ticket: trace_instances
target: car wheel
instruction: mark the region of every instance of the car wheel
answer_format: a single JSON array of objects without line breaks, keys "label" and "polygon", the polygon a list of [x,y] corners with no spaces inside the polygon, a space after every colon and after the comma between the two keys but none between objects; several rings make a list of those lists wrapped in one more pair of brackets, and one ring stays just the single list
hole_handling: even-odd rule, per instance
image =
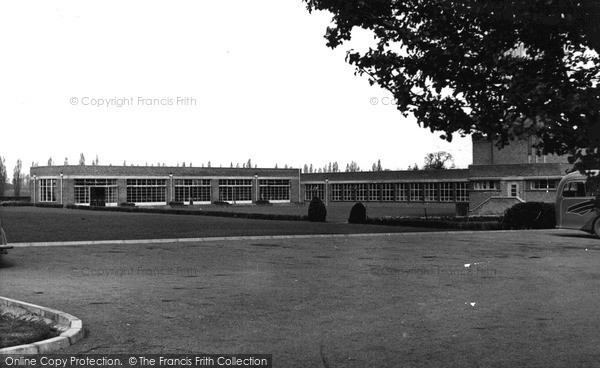
[{"label": "car wheel", "polygon": [[593,234],[600,238],[600,217],[599,217],[597,218],[596,218],[593,224],[592,229]]}]

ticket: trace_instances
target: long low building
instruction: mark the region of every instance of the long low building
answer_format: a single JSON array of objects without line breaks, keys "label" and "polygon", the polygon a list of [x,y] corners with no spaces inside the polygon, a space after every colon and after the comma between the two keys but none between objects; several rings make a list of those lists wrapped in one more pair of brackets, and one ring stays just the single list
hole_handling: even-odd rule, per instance
[{"label": "long low building", "polygon": [[163,205],[173,202],[181,202],[185,204],[209,204],[219,201],[237,204],[249,204],[263,198],[273,203],[299,202],[299,171],[294,169],[252,169],[218,168],[168,167],[128,166],[54,166],[32,167],[30,171],[31,183],[31,200],[35,203],[46,202],[64,204],[115,206],[124,203],[133,203],[137,205]]},{"label": "long low building", "polygon": [[531,201],[551,202],[555,200],[557,183],[572,168],[565,157],[538,155],[533,148],[535,142],[531,140],[517,141],[498,151],[490,140],[473,140],[473,164],[466,169],[317,173],[302,173],[297,169],[221,168],[126,166],[56,166],[34,167],[30,169],[31,202],[44,203],[115,206],[124,203],[133,203],[137,205],[163,205],[175,202],[186,204],[208,204],[218,202],[237,204],[250,204],[259,200],[267,200],[272,203],[308,202],[314,197],[319,197],[328,205],[348,205],[358,202],[424,212],[467,215],[498,214],[518,202]]}]

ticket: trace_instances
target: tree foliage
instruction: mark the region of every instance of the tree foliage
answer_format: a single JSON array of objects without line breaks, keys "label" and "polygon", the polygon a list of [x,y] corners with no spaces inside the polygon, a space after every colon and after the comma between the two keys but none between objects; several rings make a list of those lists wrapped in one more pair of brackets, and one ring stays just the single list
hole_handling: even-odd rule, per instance
[{"label": "tree foliage", "polygon": [[454,161],[452,156],[450,153],[443,151],[436,152],[430,153],[425,156],[423,169],[443,169],[454,168]]},{"label": "tree foliage", "polygon": [[568,154],[572,163],[577,161],[581,167],[600,163],[600,98],[597,86],[600,76],[599,54],[589,50],[600,50],[600,2],[595,0],[458,0],[305,0],[308,10],[329,10],[333,15],[332,24],[326,32],[327,45],[334,48],[351,39],[354,26],[373,32],[376,44],[367,51],[347,51],[347,62],[355,66],[358,75],[367,75],[371,84],[376,84],[391,92],[400,111],[405,115],[413,114],[421,126],[443,133],[442,138],[451,142],[453,135],[482,134],[503,146],[512,140],[533,135],[539,138],[538,148],[545,154]]},{"label": "tree foliage", "polygon": [[84,166],[85,164],[85,157],[83,153],[80,154],[79,165]]},{"label": "tree foliage", "polygon": [[0,156],[0,196],[3,196],[6,188],[7,181],[7,177],[6,162],[4,157]]},{"label": "tree foliage", "polygon": [[23,183],[22,164],[22,160],[18,159],[14,168],[13,174],[12,185],[13,183],[14,194],[15,198],[20,196],[20,191]]}]

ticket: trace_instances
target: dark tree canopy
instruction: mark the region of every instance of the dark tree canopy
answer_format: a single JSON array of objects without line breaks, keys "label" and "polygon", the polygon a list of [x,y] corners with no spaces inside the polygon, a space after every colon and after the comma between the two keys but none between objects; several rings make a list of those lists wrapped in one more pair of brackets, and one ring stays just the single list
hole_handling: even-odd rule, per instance
[{"label": "dark tree canopy", "polygon": [[358,74],[368,76],[371,84],[376,84],[392,93],[402,114],[414,114],[421,126],[443,133],[442,138],[452,140],[453,135],[477,134],[497,140],[500,147],[512,140],[532,135],[539,137],[539,147],[544,154],[569,154],[573,160],[598,162],[600,142],[600,98],[597,86],[600,74],[598,54],[590,50],[600,51],[600,0],[370,0],[305,0],[309,11],[328,10],[333,14],[332,25],[326,31],[327,45],[334,48],[351,39],[353,27],[372,31],[376,44],[366,52],[348,51],[347,61],[355,66]]},{"label": "dark tree canopy", "polygon": [[437,152],[429,153],[425,156],[423,169],[446,169],[455,167],[453,157],[450,153],[443,151],[439,151]]}]

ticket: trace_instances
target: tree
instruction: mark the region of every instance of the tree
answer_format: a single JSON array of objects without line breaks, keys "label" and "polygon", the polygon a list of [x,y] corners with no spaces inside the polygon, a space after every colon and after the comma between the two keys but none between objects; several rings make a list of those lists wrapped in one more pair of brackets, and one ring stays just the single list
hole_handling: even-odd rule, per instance
[{"label": "tree", "polygon": [[303,173],[308,173],[308,165],[306,164],[304,164]]},{"label": "tree", "polygon": [[309,173],[313,173],[314,171],[312,162],[309,167]]},{"label": "tree", "polygon": [[20,195],[20,191],[22,186],[23,178],[23,174],[21,173],[22,167],[22,163],[20,159],[18,159],[13,172],[13,177],[12,182],[14,191],[14,195],[15,197],[19,197]]},{"label": "tree", "polygon": [[326,31],[327,46],[334,48],[351,39],[352,29],[356,27],[371,31],[377,44],[363,52],[349,50],[345,60],[356,68],[356,74],[368,76],[369,82],[391,92],[396,106],[404,115],[413,114],[422,127],[442,132],[441,138],[451,141],[454,134],[464,135],[471,134],[485,136],[501,147],[513,140],[533,136],[539,139],[538,149],[544,154],[568,154],[571,163],[576,162],[579,169],[600,166],[600,95],[597,88],[600,77],[600,62],[598,54],[589,50],[600,51],[600,1],[536,0],[470,0],[454,1],[432,0],[380,0],[364,1],[342,0],[305,0],[309,11],[328,10],[333,14],[332,24]]},{"label": "tree", "polygon": [[84,166],[85,164],[85,157],[83,153],[80,154],[79,165]]},{"label": "tree", "polygon": [[47,165],[48,166],[53,166],[53,160],[51,156],[48,160]]},{"label": "tree", "polygon": [[3,196],[6,188],[7,180],[7,172],[5,164],[5,158],[1,156],[0,157],[0,197]]},{"label": "tree", "polygon": [[65,157],[64,162],[64,166],[67,166],[68,164],[68,159],[69,158]]},{"label": "tree", "polygon": [[360,171],[360,169],[358,165],[355,161],[352,161],[351,163],[347,165],[346,170],[346,172],[356,172]]},{"label": "tree", "polygon": [[416,163],[415,162],[414,166],[410,166],[410,164],[407,169],[408,170],[420,170],[418,164]]},{"label": "tree", "polygon": [[[443,151],[437,151],[439,152],[430,153],[425,156],[423,169],[441,169],[454,168],[454,161],[452,156],[450,153]],[[449,168],[446,164],[450,164]]]},{"label": "tree", "polygon": [[246,166],[248,168],[252,168],[252,164],[251,159],[248,159]]}]

